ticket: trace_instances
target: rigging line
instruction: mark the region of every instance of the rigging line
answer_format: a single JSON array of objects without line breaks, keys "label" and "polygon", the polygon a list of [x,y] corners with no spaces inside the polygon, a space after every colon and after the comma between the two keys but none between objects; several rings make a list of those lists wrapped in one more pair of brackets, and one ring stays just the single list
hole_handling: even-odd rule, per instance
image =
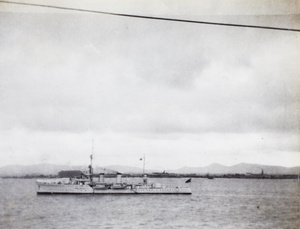
[{"label": "rigging line", "polygon": [[180,19],[169,18],[155,17],[148,16],[136,15],[117,13],[108,12],[91,10],[75,8],[58,6],[48,5],[29,3],[25,3],[9,1],[0,1],[0,2],[10,4],[25,5],[30,6],[34,6],[48,8],[53,8],[55,9],[66,10],[84,12],[95,13],[100,14],[104,14],[108,15],[125,17],[138,18],[154,20],[169,21],[179,22],[190,23],[204,24],[211,25],[223,26],[240,27],[251,28],[260,29],[279,30],[283,31],[300,32],[300,29],[283,28],[277,27],[262,26],[237,24],[223,23],[211,22],[203,21],[199,21]]}]

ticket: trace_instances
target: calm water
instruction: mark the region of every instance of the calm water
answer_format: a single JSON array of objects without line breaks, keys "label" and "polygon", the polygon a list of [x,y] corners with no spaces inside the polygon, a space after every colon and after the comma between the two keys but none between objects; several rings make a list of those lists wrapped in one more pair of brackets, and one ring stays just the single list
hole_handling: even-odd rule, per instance
[{"label": "calm water", "polygon": [[[193,195],[103,195],[36,195],[35,188],[35,180],[2,179],[0,186],[0,228],[110,228],[223,228],[281,228],[296,229],[300,228],[300,181],[294,180],[257,180],[235,179],[217,179],[211,180],[194,178],[190,184],[193,190]],[[150,179],[150,180],[168,184],[184,186],[185,179]]]}]

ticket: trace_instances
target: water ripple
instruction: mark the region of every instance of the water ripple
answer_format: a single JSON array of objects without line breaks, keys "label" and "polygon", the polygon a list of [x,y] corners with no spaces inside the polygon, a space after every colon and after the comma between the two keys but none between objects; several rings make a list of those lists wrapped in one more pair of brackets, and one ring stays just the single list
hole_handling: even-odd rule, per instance
[{"label": "water ripple", "polygon": [[[36,195],[35,180],[11,179],[4,179],[0,187],[0,228],[44,228],[48,229],[57,228],[122,228],[126,229],[137,228],[221,228],[229,229],[236,228],[283,228],[296,229],[300,228],[300,182],[292,180],[254,180],[232,179],[220,179],[208,180],[195,178],[191,184],[193,191],[192,196],[178,195],[89,195]],[[158,182],[176,186],[184,185],[184,179],[162,179]]]}]

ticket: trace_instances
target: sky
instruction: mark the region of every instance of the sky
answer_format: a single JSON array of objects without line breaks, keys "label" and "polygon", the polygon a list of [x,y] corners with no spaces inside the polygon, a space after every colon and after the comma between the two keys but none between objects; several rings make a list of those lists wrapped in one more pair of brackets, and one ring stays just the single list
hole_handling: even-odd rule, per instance
[{"label": "sky", "polygon": [[[0,167],[13,164],[26,165],[42,163],[74,165],[89,165],[89,154],[94,153],[94,164],[99,166],[120,165],[142,167],[142,163],[139,159],[145,155],[147,168],[161,170],[176,169],[184,166],[198,167],[216,163],[232,165],[242,162],[292,167],[300,165],[300,140],[299,136],[300,60],[300,32],[293,32],[150,20],[10,4],[0,3]],[[57,1],[19,0],[19,1],[118,13],[229,23],[268,26],[300,29],[300,2],[279,0],[265,1],[216,1],[212,0],[194,1],[180,1],[156,0],[149,2],[131,0],[95,1],[77,1],[63,0]]]}]

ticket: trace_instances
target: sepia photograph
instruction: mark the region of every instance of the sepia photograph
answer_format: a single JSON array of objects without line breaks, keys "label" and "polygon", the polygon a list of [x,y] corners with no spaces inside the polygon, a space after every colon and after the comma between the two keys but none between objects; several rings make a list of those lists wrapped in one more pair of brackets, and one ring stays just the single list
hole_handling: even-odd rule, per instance
[{"label": "sepia photograph", "polygon": [[0,229],[61,229],[72,228],[138,229],[142,228],[161,229],[179,228],[196,229],[239,229],[268,228],[300,229],[300,4],[299,0],[188,0],[184,1],[166,0],[28,0],[0,1]]}]

